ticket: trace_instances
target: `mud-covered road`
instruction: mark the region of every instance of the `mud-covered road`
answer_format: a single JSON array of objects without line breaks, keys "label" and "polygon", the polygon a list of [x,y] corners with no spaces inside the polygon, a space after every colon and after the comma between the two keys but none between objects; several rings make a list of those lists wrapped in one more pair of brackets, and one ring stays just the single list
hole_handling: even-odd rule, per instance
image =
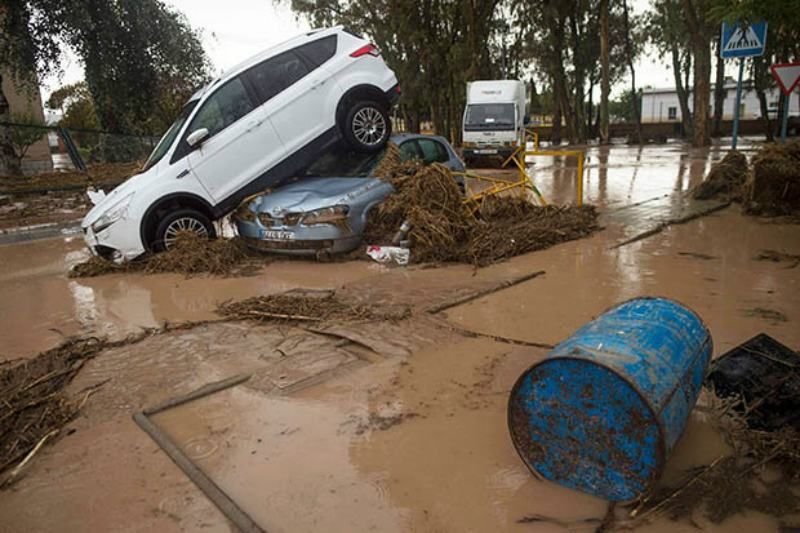
[{"label": "mud-covered road", "polygon": [[[87,256],[79,236],[0,245],[0,359],[28,358],[72,335],[106,335],[116,338],[167,322],[210,319],[221,302],[296,289],[336,289],[365,302],[409,305],[413,312],[408,320],[323,328],[263,326],[240,322],[217,323],[155,335],[137,344],[110,349],[88,362],[68,389],[74,393],[104,382],[56,444],[43,448],[19,483],[0,493],[0,531],[230,531],[229,522],[130,418],[140,409],[238,373],[253,374],[246,383],[154,416],[155,420],[212,479],[266,531],[593,531],[606,513],[606,502],[534,478],[516,455],[506,429],[506,404],[511,386],[520,373],[547,353],[540,345],[555,344],[608,307],[632,297],[650,295],[672,297],[697,311],[712,331],[716,356],[763,331],[791,347],[800,348],[800,266],[756,259],[765,250],[800,255],[800,226],[743,216],[734,205],[624,245],[618,245],[661,224],[716,207],[718,202],[688,202],[686,191],[699,182],[722,151],[690,151],[672,144],[654,147],[589,148],[585,200],[599,205],[603,232],[476,271],[469,266],[390,268],[364,261],[325,264],[277,260],[254,276],[228,279],[161,275],[118,274],[88,279],[67,279],[68,268]],[[667,467],[666,481],[691,467],[707,464],[727,452],[726,444],[696,412]],[[550,202],[565,203],[574,199],[574,170],[549,157],[535,162],[537,184]],[[777,518],[745,511],[714,527],[714,531],[772,531],[780,527]],[[428,309],[539,271],[544,274],[432,315]],[[658,516],[643,531],[693,530],[688,521],[676,524]],[[701,517],[694,517],[699,528],[713,527]],[[530,520],[540,514],[561,522]]]}]

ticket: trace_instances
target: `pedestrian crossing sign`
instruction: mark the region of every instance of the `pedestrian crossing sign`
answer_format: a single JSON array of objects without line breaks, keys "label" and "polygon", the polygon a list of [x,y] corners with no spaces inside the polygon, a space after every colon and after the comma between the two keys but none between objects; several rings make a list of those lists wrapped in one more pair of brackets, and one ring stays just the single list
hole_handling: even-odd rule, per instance
[{"label": "pedestrian crossing sign", "polygon": [[746,23],[738,21],[731,24],[723,22],[722,29],[720,53],[723,58],[740,58],[758,56],[764,55],[767,33],[767,22],[764,21],[752,23]]}]

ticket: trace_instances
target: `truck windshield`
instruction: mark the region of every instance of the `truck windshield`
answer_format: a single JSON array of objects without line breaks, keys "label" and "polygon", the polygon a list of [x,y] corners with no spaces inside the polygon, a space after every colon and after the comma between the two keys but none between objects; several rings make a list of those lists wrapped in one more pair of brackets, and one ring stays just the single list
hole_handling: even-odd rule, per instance
[{"label": "truck windshield", "polygon": [[465,130],[509,130],[514,129],[515,121],[515,112],[513,103],[499,103],[495,104],[472,104],[467,106],[465,122]]},{"label": "truck windshield", "polygon": [[144,165],[143,170],[147,170],[156,164],[165,154],[170,148],[192,110],[197,104],[198,100],[192,100],[185,105],[177,118],[164,134]]}]

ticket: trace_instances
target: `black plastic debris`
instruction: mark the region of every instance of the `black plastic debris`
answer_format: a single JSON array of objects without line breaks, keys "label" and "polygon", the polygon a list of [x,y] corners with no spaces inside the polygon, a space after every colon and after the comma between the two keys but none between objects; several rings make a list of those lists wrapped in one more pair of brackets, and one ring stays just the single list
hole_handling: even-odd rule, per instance
[{"label": "black plastic debris", "polygon": [[800,354],[763,333],[754,337],[723,355],[711,363],[705,383],[707,387],[712,387],[720,397],[739,396],[745,401],[736,408],[741,412],[748,410],[746,418],[749,426],[754,429],[773,430],[790,425],[800,430]]}]

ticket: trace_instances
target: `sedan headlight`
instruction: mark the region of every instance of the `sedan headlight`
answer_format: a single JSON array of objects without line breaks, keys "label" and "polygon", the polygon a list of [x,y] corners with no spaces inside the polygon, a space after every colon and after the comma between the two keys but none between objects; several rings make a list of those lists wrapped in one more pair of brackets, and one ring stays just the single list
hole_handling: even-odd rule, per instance
[{"label": "sedan headlight", "polygon": [[127,214],[127,210],[134,193],[131,193],[115,204],[96,220],[92,225],[92,229],[94,233],[98,233],[109,227]]},{"label": "sedan headlight", "polygon": [[304,216],[302,222],[304,225],[325,224],[334,224],[341,223],[347,219],[347,215],[349,211],[349,207],[345,205],[336,206],[320,209],[309,212]]}]

